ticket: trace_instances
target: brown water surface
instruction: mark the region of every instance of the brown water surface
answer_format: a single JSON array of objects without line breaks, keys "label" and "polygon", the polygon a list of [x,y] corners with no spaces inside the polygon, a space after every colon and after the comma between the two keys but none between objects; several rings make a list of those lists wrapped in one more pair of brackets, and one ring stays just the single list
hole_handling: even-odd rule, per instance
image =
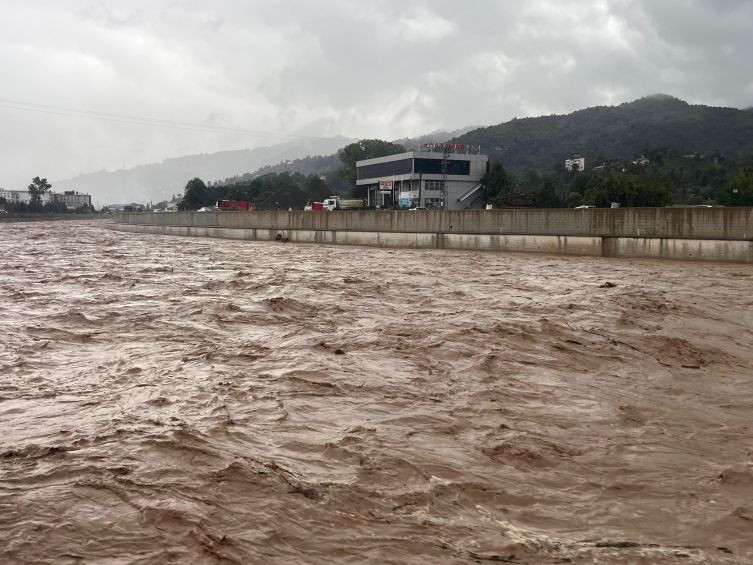
[{"label": "brown water surface", "polygon": [[418,251],[184,238],[113,233],[96,222],[1,224],[0,287],[0,562],[255,563],[448,563],[485,562],[540,563],[739,563],[753,559],[753,266],[440,251]]}]

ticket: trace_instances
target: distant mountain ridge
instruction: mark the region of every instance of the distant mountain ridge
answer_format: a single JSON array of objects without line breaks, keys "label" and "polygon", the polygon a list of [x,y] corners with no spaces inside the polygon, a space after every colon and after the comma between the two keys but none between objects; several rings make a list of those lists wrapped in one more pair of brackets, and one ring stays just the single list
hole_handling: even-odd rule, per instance
[{"label": "distant mountain ridge", "polygon": [[[330,175],[342,166],[339,156],[335,153],[330,155],[307,156],[289,161],[266,165],[254,171],[250,171],[244,174],[226,178],[224,182],[230,184],[249,181],[255,177],[268,174],[276,174],[285,172],[309,175]],[[444,142],[454,136],[461,135],[477,128],[477,126],[469,126],[452,131],[444,130],[437,130],[424,135],[412,138],[403,138],[392,141],[399,144],[410,150],[416,150],[424,143]],[[342,183],[336,182],[333,190],[348,190]],[[328,180],[332,183],[332,177]]]},{"label": "distant mountain ridge", "polygon": [[460,136],[480,128],[481,127],[480,126],[468,126],[451,131],[440,129],[434,131],[427,134],[412,138],[405,138],[393,140],[394,143],[398,143],[410,150],[415,150],[419,149],[421,144],[428,143],[442,143],[447,141],[452,138]]},{"label": "distant mountain ridge", "polygon": [[[417,149],[421,143],[449,141],[480,145],[483,153],[501,161],[506,169],[517,174],[533,171],[546,173],[562,168],[565,159],[577,154],[585,156],[587,168],[606,159],[629,160],[651,150],[664,148],[683,153],[713,154],[718,151],[726,158],[735,159],[753,155],[753,111],[691,104],[666,94],[655,94],[615,106],[596,106],[567,114],[515,119],[489,127],[468,127],[453,131],[437,130],[423,136],[394,140],[409,149]],[[321,175],[330,174],[340,166],[336,150],[356,140],[342,137],[287,142],[272,146],[181,157],[112,172],[103,171],[53,183],[53,190],[76,190],[91,193],[94,200],[104,203],[169,199],[172,194],[181,193],[188,179],[198,176],[206,181],[242,182],[264,174],[287,172]]]},{"label": "distant mountain ridge", "polygon": [[[286,172],[322,175],[339,168],[340,164],[336,150],[357,140],[340,136],[336,137],[294,141],[252,149],[242,149],[164,159],[161,163],[146,164],[124,169],[83,174],[70,179],[52,181],[54,191],[73,190],[92,194],[94,200],[102,204],[113,203],[160,201],[182,192],[187,181],[196,176],[204,180],[232,183],[246,181],[263,174]],[[467,127],[452,131],[437,130],[423,136],[398,140],[409,148],[417,148],[422,143],[444,141],[455,135],[460,135],[474,128]]]},{"label": "distant mountain ridge", "polygon": [[182,192],[187,181],[195,177],[208,181],[223,180],[233,175],[241,175],[268,165],[272,165],[312,155],[326,155],[355,140],[343,137],[298,140],[270,146],[185,156],[167,159],[159,163],[148,164],[114,171],[103,171],[80,175],[74,178],[52,182],[54,191],[75,190],[91,194],[93,199],[103,204],[112,203],[160,201]]},{"label": "distant mountain ridge", "polygon": [[[667,94],[654,94],[615,106],[599,106],[578,110],[569,114],[515,119],[490,127],[465,128],[451,132],[439,130],[424,136],[394,140],[409,149],[417,149],[421,143],[450,141],[481,146],[481,150],[493,160],[500,160],[509,171],[519,175],[533,170],[544,174],[562,170],[565,159],[575,155],[585,156],[587,168],[609,159],[631,160],[647,152],[659,149],[667,149],[681,153],[713,155],[717,151],[730,160],[753,155],[753,110],[690,104]],[[245,176],[252,177],[258,174],[287,171],[320,174],[340,165],[335,154],[275,165]]]},{"label": "distant mountain ridge", "polygon": [[727,158],[738,159],[753,154],[753,112],[732,108],[693,105],[668,95],[656,94],[616,106],[600,106],[579,110],[569,114],[517,119],[493,126],[477,129],[453,138],[454,142],[481,145],[482,151],[492,159],[498,159],[512,172],[521,173],[531,170],[549,172],[556,167],[561,167],[566,158],[578,154],[585,157],[587,167],[605,159],[631,159],[653,149],[664,148],[683,153],[713,154],[718,151]]}]

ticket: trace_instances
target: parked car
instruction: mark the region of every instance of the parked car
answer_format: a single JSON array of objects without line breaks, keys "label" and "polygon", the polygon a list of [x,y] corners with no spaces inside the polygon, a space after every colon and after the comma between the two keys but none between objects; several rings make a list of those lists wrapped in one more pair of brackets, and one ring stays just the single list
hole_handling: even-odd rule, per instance
[{"label": "parked car", "polygon": [[206,207],[206,206],[198,209],[198,212],[211,212],[215,210],[211,207]]}]

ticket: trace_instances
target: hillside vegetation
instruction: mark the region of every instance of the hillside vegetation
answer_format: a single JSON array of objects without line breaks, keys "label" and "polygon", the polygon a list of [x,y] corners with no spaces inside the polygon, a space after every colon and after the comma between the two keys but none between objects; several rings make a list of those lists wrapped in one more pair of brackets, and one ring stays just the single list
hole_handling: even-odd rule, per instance
[{"label": "hillside vegetation", "polygon": [[518,174],[534,171],[551,173],[562,168],[565,159],[576,154],[583,155],[588,165],[611,159],[628,160],[657,149],[665,149],[680,154],[722,154],[725,158],[734,160],[753,155],[753,111],[695,105],[664,95],[654,95],[616,106],[605,106],[589,108],[566,115],[556,115],[512,120],[498,125],[476,129],[454,138],[454,142],[481,145],[482,151],[492,159],[499,159],[509,171]]},{"label": "hillside vegetation", "polygon": [[318,176],[284,172],[269,174],[231,184],[213,184],[207,185],[199,178],[190,179],[186,185],[180,208],[186,210],[193,210],[206,206],[212,206],[222,199],[254,201],[258,210],[274,210],[301,209],[309,201],[319,201],[328,196],[329,192],[326,183]]},{"label": "hillside vegetation", "polygon": [[[490,170],[484,182],[486,201],[499,206],[551,207],[584,205],[609,206],[613,201],[623,206],[660,206],[679,204],[753,205],[753,111],[694,105],[666,95],[654,95],[616,106],[589,108],[566,114],[512,120],[498,125],[454,132],[453,143],[479,144],[490,159]],[[359,159],[388,153],[364,153],[362,145],[415,149],[424,140],[443,141],[441,131],[424,137],[402,140],[400,144],[373,140],[362,140],[344,147],[336,154],[288,161],[224,180],[226,194],[234,184],[249,187],[253,180],[262,177],[269,183],[291,182],[301,188],[304,178],[315,177],[322,181],[317,187],[324,193],[355,194],[353,154]],[[586,163],[584,171],[565,171],[564,160],[575,155],[584,156]],[[313,198],[316,191],[302,190]]]}]

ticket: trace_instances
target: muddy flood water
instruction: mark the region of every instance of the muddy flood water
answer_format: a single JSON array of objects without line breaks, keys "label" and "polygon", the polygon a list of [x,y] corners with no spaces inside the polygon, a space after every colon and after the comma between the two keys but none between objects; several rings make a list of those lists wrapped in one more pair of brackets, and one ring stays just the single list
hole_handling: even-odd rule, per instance
[{"label": "muddy flood water", "polygon": [[116,233],[95,222],[0,224],[0,563],[49,563],[740,563],[753,561],[753,266],[422,250],[400,250],[187,238]]}]

